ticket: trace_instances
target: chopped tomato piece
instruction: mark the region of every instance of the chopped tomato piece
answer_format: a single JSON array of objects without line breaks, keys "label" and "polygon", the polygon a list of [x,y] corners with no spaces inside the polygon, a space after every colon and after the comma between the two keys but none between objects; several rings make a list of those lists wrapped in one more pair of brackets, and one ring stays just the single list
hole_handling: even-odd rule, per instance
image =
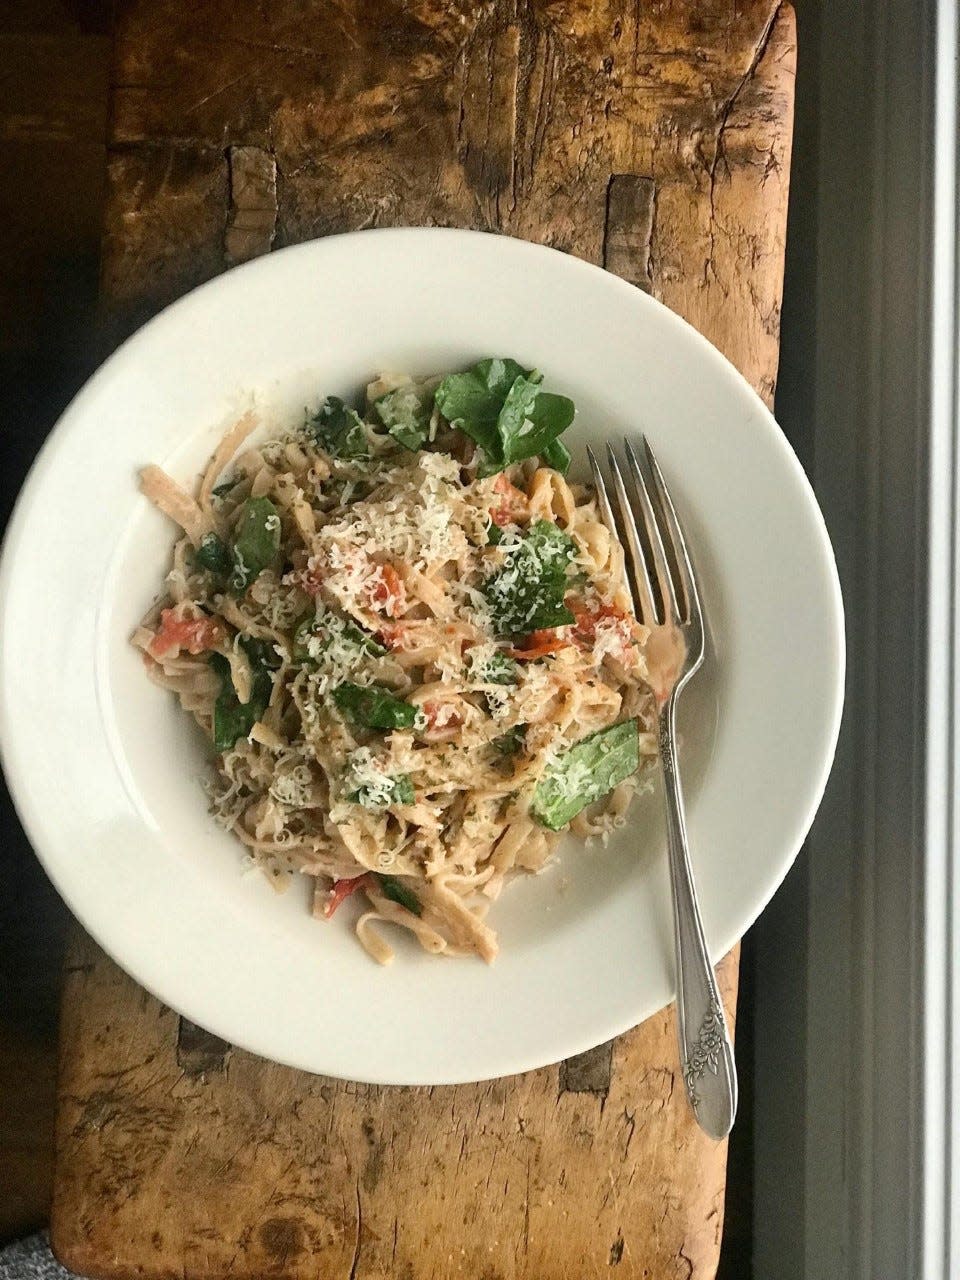
[{"label": "chopped tomato piece", "polygon": [[391,650],[399,650],[405,647],[407,628],[404,623],[382,623],[377,634],[382,645]]},{"label": "chopped tomato piece", "polygon": [[574,637],[578,644],[599,654],[607,653],[626,665],[635,665],[638,657],[635,641],[635,619],[619,606],[602,605],[591,610],[576,610],[576,621],[573,631]]},{"label": "chopped tomato piece", "polygon": [[534,631],[525,637],[522,642],[522,647],[512,648],[508,655],[515,659],[524,661],[537,659],[557,652],[563,648],[570,646],[571,641],[560,633],[560,629],[553,628]]},{"label": "chopped tomato piece", "polygon": [[611,619],[629,624],[630,620],[630,615],[620,607],[612,605],[601,605],[593,609],[581,609],[575,610],[576,620],[574,627],[574,635],[577,640],[591,643],[595,639],[598,624],[607,619]]},{"label": "chopped tomato piece", "polygon": [[462,715],[448,702],[425,701],[422,708],[427,721],[427,730],[442,729],[451,729],[460,727],[463,722]]},{"label": "chopped tomato piece", "polygon": [[502,499],[498,505],[490,508],[490,515],[494,524],[501,526],[508,524],[527,514],[528,508],[528,499],[526,494],[509,480],[502,471],[497,477],[494,486],[494,491],[500,495]]},{"label": "chopped tomato piece", "polygon": [[364,888],[372,882],[372,873],[366,872],[357,877],[335,880],[326,903],[323,908],[323,916],[327,919],[331,918],[341,903],[357,891]]},{"label": "chopped tomato piece", "polygon": [[405,608],[405,592],[402,580],[394,567],[389,564],[379,565],[365,585],[364,592],[371,606],[383,612],[389,617],[396,617]]},{"label": "chopped tomato piece", "polygon": [[164,609],[161,613],[161,626],[148,648],[152,656],[159,657],[174,648],[185,649],[193,655],[215,648],[225,636],[222,627],[214,620],[210,618],[185,619],[177,617],[173,609]]}]

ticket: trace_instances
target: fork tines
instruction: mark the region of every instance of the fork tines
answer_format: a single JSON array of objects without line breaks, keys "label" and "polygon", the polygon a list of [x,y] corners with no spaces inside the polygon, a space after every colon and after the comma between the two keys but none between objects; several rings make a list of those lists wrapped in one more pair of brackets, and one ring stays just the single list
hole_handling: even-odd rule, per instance
[{"label": "fork tines", "polygon": [[631,441],[625,437],[622,445],[627,467],[622,466],[610,442],[606,447],[616,506],[615,513],[604,477],[593,449],[588,447],[587,451],[597,492],[600,515],[607,527],[627,550],[626,579],[637,617],[650,626],[666,624],[681,625],[700,622],[700,605],[696,579],[675,507],[652,448],[644,435],[643,446],[650,477],[648,482]]}]

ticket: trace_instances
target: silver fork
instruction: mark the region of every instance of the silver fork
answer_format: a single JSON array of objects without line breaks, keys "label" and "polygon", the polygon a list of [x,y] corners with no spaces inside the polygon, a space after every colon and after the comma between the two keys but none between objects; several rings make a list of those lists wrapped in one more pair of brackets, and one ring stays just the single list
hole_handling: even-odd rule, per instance
[{"label": "silver fork", "polygon": [[[698,586],[677,513],[652,449],[644,436],[643,443],[652,483],[649,487],[633,447],[625,438],[626,476],[609,442],[606,450],[620,522],[615,519],[604,478],[592,449],[588,450],[601,516],[610,531],[627,549],[626,581],[637,618],[651,628],[655,640],[673,654],[658,692],[658,741],[666,801],[668,850],[674,913],[677,984],[677,1017],[681,1065],[687,1094],[700,1126],[714,1139],[724,1138],[732,1127],[737,1107],[737,1083],[734,1056],[714,972],[707,949],[689,852],[676,747],[676,706],[679,695],[703,661],[705,628]],[[638,508],[646,536],[645,546],[636,521]]]}]

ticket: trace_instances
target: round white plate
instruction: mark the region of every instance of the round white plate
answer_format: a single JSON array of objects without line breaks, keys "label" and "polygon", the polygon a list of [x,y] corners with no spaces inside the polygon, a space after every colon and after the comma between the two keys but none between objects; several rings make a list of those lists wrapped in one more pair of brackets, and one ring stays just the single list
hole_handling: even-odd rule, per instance
[{"label": "round white plate", "polygon": [[582,473],[584,444],[642,429],[650,436],[689,530],[712,634],[710,658],[680,703],[692,851],[711,954],[718,959],[755,919],[785,874],[808,830],[830,767],[840,717],[844,655],[840,593],[831,548],[811,488],[772,416],[732,366],[689,326],[638,290],[575,258],[518,240],[467,232],[414,229],[362,232],[290,248],[229,272],[168,308],[117,351],[70,405],[32,470],[7,533],[0,570],[0,724],[4,765],[22,820],[46,869],[81,922],[119,963],[161,1000],[234,1044],[311,1071],[377,1083],[453,1083],[511,1074],[559,1060],[634,1026],[671,999],[674,990],[671,912],[659,794],[635,804],[627,828],[603,850],[567,840],[557,861],[540,876],[518,879],[491,910],[502,948],[496,964],[432,958],[401,937],[394,966],[382,970],[359,948],[343,910],[331,924],[310,919],[305,883],[277,896],[258,875],[241,874],[240,848],[206,813],[204,743],[173,698],[149,683],[127,638],[163,580],[175,531],[136,491],[137,468],[155,461],[189,484],[227,423],[253,401],[269,426],[286,426],[327,393],[356,394],[371,374],[384,369],[426,374],[465,366],[484,355],[509,355],[542,371],[550,388],[573,396],[580,412],[567,437]]}]

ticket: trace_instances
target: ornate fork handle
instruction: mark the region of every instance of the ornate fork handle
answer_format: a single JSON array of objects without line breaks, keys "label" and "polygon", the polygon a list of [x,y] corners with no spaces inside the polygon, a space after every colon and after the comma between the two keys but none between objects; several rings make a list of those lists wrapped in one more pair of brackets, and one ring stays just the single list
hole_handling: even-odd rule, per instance
[{"label": "ornate fork handle", "polygon": [[660,711],[658,736],[667,814],[668,851],[675,924],[677,983],[677,1014],[681,1064],[688,1097],[702,1128],[715,1139],[725,1138],[732,1126],[737,1108],[737,1081],[732,1047],[715,976],[706,945],[688,849],[682,790],[678,771],[675,724],[677,689],[665,701]]}]

